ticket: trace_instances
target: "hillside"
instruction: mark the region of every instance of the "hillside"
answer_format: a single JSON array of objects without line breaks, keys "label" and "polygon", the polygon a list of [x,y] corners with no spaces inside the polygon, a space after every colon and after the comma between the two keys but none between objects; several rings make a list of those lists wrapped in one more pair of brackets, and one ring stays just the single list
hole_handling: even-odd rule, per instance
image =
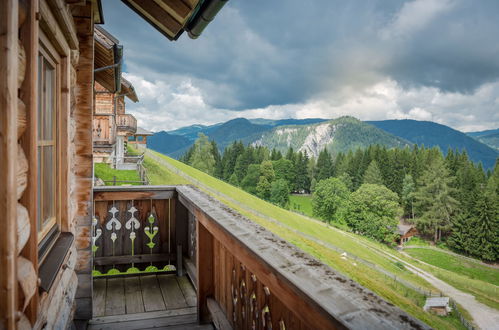
[{"label": "hillside", "polygon": [[[423,312],[422,307],[425,299],[419,290],[438,290],[409,270],[391,257],[387,256],[386,253],[394,254],[399,258],[410,261],[397,251],[359,236],[342,231],[311,219],[286,210],[266,202],[231,185],[212,177],[189,166],[153,152],[148,152],[146,156],[146,166],[149,172],[154,174],[153,184],[181,184],[188,180],[209,194],[225,203],[230,207],[307,252],[396,305],[425,322],[436,329],[464,329],[455,315],[443,318]],[[458,277],[460,281],[470,286],[470,290],[477,290],[478,282],[465,277]],[[486,286],[480,290],[480,295],[490,291],[491,285],[479,283]],[[457,277],[457,274],[448,272],[445,278]],[[396,281],[390,276],[396,276]]]},{"label": "hillside", "polygon": [[499,129],[494,129],[492,130],[488,130],[476,132],[471,132],[465,133],[470,136],[471,136],[482,143],[485,144],[499,152]]},{"label": "hillside", "polygon": [[398,147],[403,147],[411,144],[400,138],[352,117],[342,117],[337,119],[321,123],[308,125],[299,125],[283,126],[277,127],[270,131],[262,134],[254,143],[256,145],[262,145],[271,149],[274,148],[284,152],[291,146],[294,150],[306,151],[308,155],[317,157],[320,151],[326,148],[333,153],[343,152],[360,148],[365,148],[372,144],[378,144],[383,145],[389,148]]},{"label": "hillside", "polygon": [[152,134],[154,135],[148,137],[147,141],[148,147],[164,154],[170,154],[180,149],[188,147],[192,144],[191,140],[183,136],[170,134],[164,131],[163,131]]},{"label": "hillside", "polygon": [[248,119],[242,118],[237,118],[226,122],[218,126],[207,134],[209,138],[215,141],[222,151],[227,146],[234,141],[241,141],[246,144],[255,140],[261,133],[269,130],[272,127],[268,125],[260,125],[251,123]]},{"label": "hillside", "polygon": [[453,149],[457,149],[461,151],[465,149],[472,160],[476,162],[481,162],[485,168],[492,168],[499,154],[497,151],[461,132],[444,125],[426,121],[406,120],[387,120],[383,121],[370,121],[369,123],[379,128],[409,141],[415,144],[422,145],[429,147],[437,146],[445,153],[449,148]]}]

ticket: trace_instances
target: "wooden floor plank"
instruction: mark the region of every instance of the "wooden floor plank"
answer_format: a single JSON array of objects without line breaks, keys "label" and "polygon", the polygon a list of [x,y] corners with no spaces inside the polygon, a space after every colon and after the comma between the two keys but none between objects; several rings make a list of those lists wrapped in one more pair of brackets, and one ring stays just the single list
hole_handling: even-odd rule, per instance
[{"label": "wooden floor plank", "polygon": [[104,316],[105,314],[105,307],[106,291],[107,281],[104,277],[99,279],[94,279],[93,286],[93,317],[100,316]]},{"label": "wooden floor plank", "polygon": [[173,309],[184,308],[188,307],[186,300],[180,288],[175,275],[158,275],[157,277],[165,303],[167,309]]},{"label": "wooden floor plank", "polygon": [[125,280],[125,296],[126,314],[137,313],[145,312],[142,294],[140,281],[140,277],[126,277]]},{"label": "wooden floor plank", "polygon": [[124,284],[124,278],[111,278],[107,280],[106,303],[105,311],[105,315],[120,315],[126,313],[125,305]]},{"label": "wooden floor plank", "polygon": [[156,311],[163,310],[167,310],[164,302],[159,284],[156,275],[147,275],[139,277],[141,281],[142,295],[144,304],[144,308],[146,312]]},{"label": "wooden floor plank", "polygon": [[171,310],[161,311],[148,312],[124,315],[110,316],[96,317],[89,321],[89,324],[97,325],[99,324],[116,323],[134,321],[138,321],[148,319],[153,319],[167,317],[180,316],[185,315],[196,314],[198,310],[194,307],[187,307],[189,308]]},{"label": "wooden floor plank", "polygon": [[181,276],[183,277],[177,277],[177,281],[184,296],[188,306],[196,306],[197,304],[197,296],[193,286],[190,281],[186,276]]},{"label": "wooden floor plank", "polygon": [[[104,330],[138,330],[155,328],[156,329],[168,329],[172,326],[195,324],[197,320],[197,314],[186,314],[188,315],[173,316],[150,319],[122,322],[102,324],[90,324],[86,330],[96,330],[100,329]],[[188,329],[192,329],[189,326]]]}]

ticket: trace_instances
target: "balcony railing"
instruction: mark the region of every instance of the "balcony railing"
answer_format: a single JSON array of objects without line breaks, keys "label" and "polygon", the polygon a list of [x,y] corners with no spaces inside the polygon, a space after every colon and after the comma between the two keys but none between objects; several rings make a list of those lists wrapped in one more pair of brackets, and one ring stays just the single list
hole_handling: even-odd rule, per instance
[{"label": "balcony railing", "polygon": [[137,121],[135,117],[133,115],[129,114],[120,114],[118,115],[117,116],[117,124],[118,132],[123,132],[130,133],[132,134],[136,132],[137,128]]},{"label": "balcony railing", "polygon": [[256,224],[191,186],[156,186],[108,187],[94,188],[95,216],[93,231],[95,276],[177,272],[180,276],[187,273],[196,288],[197,312],[199,322],[213,322],[217,328],[254,329],[333,329],[337,328],[376,329],[428,329],[426,325],[378,297],[374,294]]}]

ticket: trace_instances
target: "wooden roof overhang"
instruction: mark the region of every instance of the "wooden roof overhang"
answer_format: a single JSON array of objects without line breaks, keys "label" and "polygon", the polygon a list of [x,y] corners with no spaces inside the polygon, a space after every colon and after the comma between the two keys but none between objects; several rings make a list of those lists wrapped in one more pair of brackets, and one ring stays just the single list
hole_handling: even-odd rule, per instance
[{"label": "wooden roof overhang", "polygon": [[177,40],[183,32],[185,30],[189,31],[189,36],[194,39],[198,37],[204,29],[214,18],[218,12],[229,0],[122,0],[124,3],[170,40]]},{"label": "wooden roof overhang", "polygon": [[130,82],[123,77],[121,77],[121,95],[123,95],[127,97],[132,101],[135,103],[139,101],[137,95],[133,86]]},{"label": "wooden roof overhang", "polygon": [[95,43],[95,80],[112,93],[120,92],[121,88],[121,65],[123,53],[123,47],[120,45],[118,40],[108,32],[102,28],[96,26],[94,35]]}]

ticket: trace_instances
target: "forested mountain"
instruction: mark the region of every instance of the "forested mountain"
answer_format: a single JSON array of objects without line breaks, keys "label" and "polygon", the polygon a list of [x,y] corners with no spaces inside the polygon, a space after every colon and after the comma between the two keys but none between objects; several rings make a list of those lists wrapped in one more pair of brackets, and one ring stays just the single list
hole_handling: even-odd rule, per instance
[{"label": "forested mountain", "polygon": [[316,124],[283,126],[277,127],[261,135],[259,139],[252,144],[258,146],[263,146],[283,152],[290,148],[300,151],[306,151],[308,155],[317,157],[322,150],[326,149],[332,154],[352,150],[359,148],[365,148],[373,144],[377,144],[385,146],[389,148],[406,146],[411,144],[405,140],[352,117],[342,117],[337,119]]},{"label": "forested mountain", "polygon": [[369,123],[379,128],[409,141],[415,144],[422,145],[430,147],[437,146],[445,153],[450,149],[457,149],[461,151],[466,150],[470,159],[476,162],[482,162],[485,168],[492,168],[499,154],[497,151],[461,132],[453,129],[447,126],[427,121],[405,120],[387,120],[383,121],[370,121]]},{"label": "forested mountain", "polygon": [[477,163],[481,161],[486,168],[491,168],[499,154],[499,149],[494,150],[493,147],[499,148],[499,134],[497,130],[468,133],[470,136],[446,126],[434,123],[411,120],[394,120],[363,122],[351,117],[344,117],[333,120],[327,120],[318,118],[273,120],[267,119],[249,119],[239,118],[209,126],[201,125],[194,125],[167,132],[162,131],[149,138],[149,147],[175,158],[182,156],[192,145],[201,132],[212,140],[216,141],[220,151],[230,144],[235,141],[241,141],[246,144],[262,145],[284,151],[290,146],[297,150],[306,150],[309,155],[317,156],[319,152],[325,145],[330,152],[334,153],[362,148],[372,144],[378,144],[390,147],[396,147],[414,144],[429,146],[438,146],[445,153],[449,148],[461,150],[466,150],[471,159]]},{"label": "forested mountain", "polygon": [[476,132],[471,132],[465,133],[470,136],[471,136],[482,143],[487,145],[492,148],[498,151],[499,151],[499,129],[495,129],[493,130],[488,130]]},{"label": "forested mountain", "polygon": [[148,147],[164,154],[170,154],[174,152],[191,146],[193,141],[183,136],[170,134],[164,131],[159,132],[155,133],[147,139]]},{"label": "forested mountain", "polygon": [[445,157],[439,147],[428,148],[415,145],[401,148],[390,148],[380,145],[371,145],[365,148],[331,154],[323,148],[317,158],[309,158],[308,153],[289,148],[285,153],[262,146],[245,145],[235,141],[220,153],[216,143],[201,134],[193,146],[182,156],[181,161],[268,201],[284,207],[288,206],[290,192],[313,194],[312,206],[315,215],[326,221],[345,225],[353,231],[391,245],[398,235],[394,230],[401,216],[407,221],[416,225],[420,234],[436,243],[443,240],[454,250],[489,261],[499,260],[497,233],[499,229],[499,160],[493,170],[486,172],[480,164],[475,164],[468,158],[467,153],[450,150]]},{"label": "forested mountain", "polygon": [[300,119],[292,119],[294,118],[286,119],[274,120],[268,119],[259,118],[255,119],[250,119],[248,120],[254,124],[264,125],[268,125],[273,127],[289,125],[305,125],[318,123],[322,122],[329,121],[329,119],[314,118]]}]

